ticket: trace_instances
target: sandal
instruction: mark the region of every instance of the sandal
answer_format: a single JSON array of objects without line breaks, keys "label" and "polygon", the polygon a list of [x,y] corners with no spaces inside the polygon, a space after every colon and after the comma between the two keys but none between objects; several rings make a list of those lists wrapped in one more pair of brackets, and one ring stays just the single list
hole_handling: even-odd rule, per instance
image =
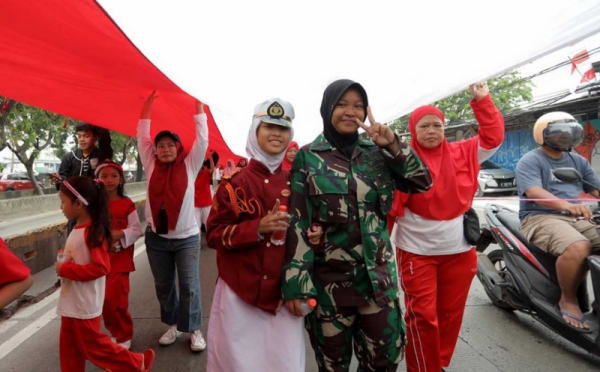
[{"label": "sandal", "polygon": [[568,317],[579,322],[588,326],[588,328],[580,328],[573,325],[565,321],[565,323],[575,330],[585,333],[590,333],[591,331],[588,324],[587,325],[585,315],[580,318],[577,317],[565,311],[560,310],[561,315]]}]

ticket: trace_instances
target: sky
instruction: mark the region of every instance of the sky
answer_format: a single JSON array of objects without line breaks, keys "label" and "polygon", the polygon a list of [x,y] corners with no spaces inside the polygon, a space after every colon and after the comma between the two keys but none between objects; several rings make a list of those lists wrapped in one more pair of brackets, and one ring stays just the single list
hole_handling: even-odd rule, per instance
[{"label": "sky", "polygon": [[[409,112],[420,105],[430,103],[466,88],[473,82],[484,80],[522,65],[523,75],[528,75],[564,60],[569,52],[569,44],[600,32],[600,0],[509,0],[498,2],[469,0],[433,1],[330,0],[326,1],[308,0],[297,2],[274,0],[164,1],[160,0],[98,1],[135,45],[164,73],[187,92],[209,104],[224,137],[234,152],[245,156],[245,143],[255,105],[269,98],[280,97],[291,102],[295,109],[295,140],[302,144],[310,142],[321,132],[323,126],[319,111],[323,91],[329,83],[340,78],[349,78],[361,83],[367,91],[374,116],[379,122],[386,122]],[[568,88],[570,79],[567,67],[535,80],[534,96]],[[600,38],[596,37],[587,47],[600,47]]]},{"label": "sky", "polygon": [[414,1],[342,0],[289,2],[277,0],[229,1],[183,1],[137,0],[123,1],[99,0],[102,6],[141,51],[162,71],[187,92],[209,104],[228,144],[236,153],[243,154],[254,106],[268,98],[280,97],[293,103],[296,114],[294,123],[297,142],[308,143],[323,129],[319,108],[324,88],[335,79],[347,78],[360,82],[368,92],[373,114],[378,121],[385,122],[409,112],[420,105],[429,103],[466,88],[470,84],[496,75],[600,31],[600,2],[596,0],[529,0],[496,2],[469,0],[438,1],[428,0]]}]

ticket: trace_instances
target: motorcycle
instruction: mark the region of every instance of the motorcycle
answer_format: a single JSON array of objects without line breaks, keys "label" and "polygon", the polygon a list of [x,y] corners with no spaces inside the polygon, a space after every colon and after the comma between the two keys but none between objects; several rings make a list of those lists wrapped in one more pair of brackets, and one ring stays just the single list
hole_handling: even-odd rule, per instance
[{"label": "motorcycle", "polygon": [[[579,330],[565,322],[558,306],[561,293],[556,274],[556,258],[532,244],[521,234],[518,212],[506,207],[494,204],[488,204],[483,208],[487,224],[482,226],[482,237],[476,248],[478,252],[477,276],[493,304],[506,311],[520,311],[529,315],[566,339],[595,355],[600,356],[600,324],[598,300],[600,302],[600,255],[591,255],[587,259],[595,299],[590,308],[586,283],[585,279],[578,289],[577,296],[582,311],[590,328],[589,331]],[[582,182],[587,185],[594,186],[584,181],[582,175],[574,168],[559,168],[552,171],[555,177],[563,182],[570,183]],[[600,204],[594,211],[590,222],[600,226]],[[496,243],[501,247],[486,254],[482,253],[492,243]],[[584,218],[574,216],[574,222]],[[570,215],[567,211],[562,215]]]}]

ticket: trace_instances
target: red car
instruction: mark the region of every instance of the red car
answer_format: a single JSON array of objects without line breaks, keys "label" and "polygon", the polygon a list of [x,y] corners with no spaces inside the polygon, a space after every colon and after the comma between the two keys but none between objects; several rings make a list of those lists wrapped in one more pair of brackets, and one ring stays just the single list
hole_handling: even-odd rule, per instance
[{"label": "red car", "polygon": [[[1,175],[0,180],[0,192],[9,191],[32,190],[33,186],[27,174],[20,174],[13,173],[9,174],[5,174]],[[43,188],[44,187],[43,183],[38,180],[38,184]]]}]

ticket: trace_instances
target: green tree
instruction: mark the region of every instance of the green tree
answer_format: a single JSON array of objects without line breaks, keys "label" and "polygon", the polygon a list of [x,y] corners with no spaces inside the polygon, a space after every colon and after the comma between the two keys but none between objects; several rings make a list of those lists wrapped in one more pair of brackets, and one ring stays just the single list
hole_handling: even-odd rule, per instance
[{"label": "green tree", "polygon": [[66,127],[64,120],[62,125],[62,130],[55,134],[54,139],[50,145],[54,150],[54,156],[57,158],[62,160],[63,158],[70,150],[65,148],[68,142],[69,137],[72,137],[77,144],[77,137],[74,131],[75,125],[79,122],[69,118],[65,118],[66,122]]},{"label": "green tree", "polygon": [[135,138],[127,135],[115,132],[111,132],[110,135],[111,135],[112,143],[111,144],[114,152],[113,157],[113,161],[121,165],[122,165],[126,162],[130,162],[134,160],[137,154],[137,142]]},{"label": "green tree", "polygon": [[13,152],[18,159],[26,168],[28,176],[32,183],[34,188],[34,194],[39,195],[43,194],[42,188],[38,185],[34,174],[33,167],[35,159],[39,156],[40,152],[52,144],[54,137],[60,134],[61,128],[61,120],[65,120],[60,115],[54,114],[41,109],[30,106],[17,102],[10,100],[9,105],[14,102],[13,107],[5,114],[0,119],[0,149],[7,147]]},{"label": "green tree", "polygon": [[[523,79],[519,71],[511,71],[499,77],[488,80],[488,84],[495,103],[502,114],[517,110],[520,104],[527,102],[531,102],[533,98],[532,93],[533,83],[529,80]],[[438,101],[433,104],[443,112],[446,119],[446,125],[450,125],[468,121],[474,120],[474,116],[469,103],[472,98],[469,88],[465,90]],[[408,114],[389,123],[390,127],[398,134],[405,134],[409,132],[408,127],[408,121],[410,114]]]}]

